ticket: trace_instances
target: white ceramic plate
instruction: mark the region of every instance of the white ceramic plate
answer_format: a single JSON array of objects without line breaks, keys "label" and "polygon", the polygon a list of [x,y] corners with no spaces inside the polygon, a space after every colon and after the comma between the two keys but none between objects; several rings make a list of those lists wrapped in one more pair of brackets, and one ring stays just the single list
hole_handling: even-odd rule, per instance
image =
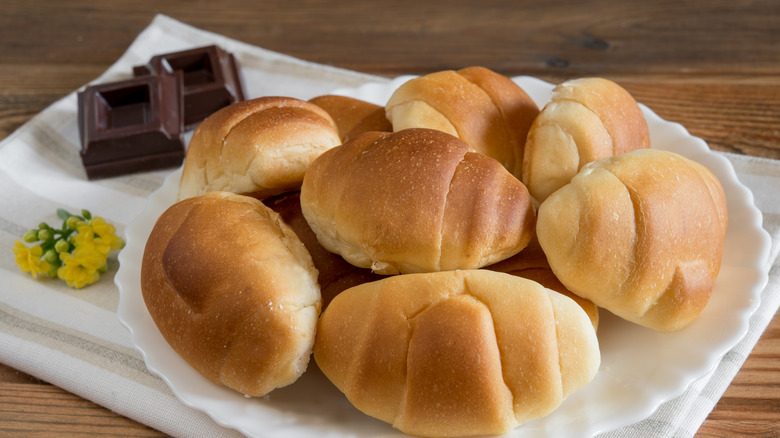
[{"label": "white ceramic plate", "polygon": [[[521,426],[507,435],[513,437],[585,437],[631,424],[650,416],[660,404],[681,394],[693,381],[706,375],[746,333],[750,316],[759,304],[760,294],[767,281],[766,263],[770,238],[761,226],[761,214],[754,205],[751,192],[738,181],[732,166],[725,158],[711,151],[703,140],[691,136],[681,125],[665,121],[642,105],[650,129],[652,147],[676,152],[706,166],[720,179],[726,194],[730,221],[725,243],[723,264],[708,306],[692,325],[681,332],[662,334],[625,322],[602,310],[599,330],[602,364],[595,381],[570,397],[553,414]],[[182,402],[207,414],[219,423],[253,437],[386,437],[402,435],[386,424],[358,412],[311,362],[309,370],[293,385],[272,392],[269,396],[251,399],[231,390],[212,384],[187,365],[168,345],[157,329],[145,307],[140,290],[140,268],[144,245],[156,220],[165,209],[175,202],[181,170],[169,174],[162,187],[151,196],[146,209],[126,230],[127,245],[119,256],[120,268],[115,280],[120,290],[119,319],[132,331],[132,341],[143,355],[148,368],[162,378]],[[383,105],[396,87],[411,77],[406,76],[384,83],[376,83],[334,92]],[[515,81],[542,107],[549,99],[553,85],[531,77],[516,77]]]}]

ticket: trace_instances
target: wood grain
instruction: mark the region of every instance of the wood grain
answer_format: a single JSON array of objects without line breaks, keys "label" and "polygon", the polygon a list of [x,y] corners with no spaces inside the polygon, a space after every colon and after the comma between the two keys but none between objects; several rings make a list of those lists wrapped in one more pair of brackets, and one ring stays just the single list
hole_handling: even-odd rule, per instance
[{"label": "wood grain", "polygon": [[[682,123],[693,135],[703,138],[713,149],[780,159],[780,4],[775,0],[618,1],[598,0],[586,2],[491,0],[477,2],[464,0],[444,1],[395,0],[387,2],[296,0],[281,2],[237,0],[209,1],[97,0],[5,0],[0,23],[0,139],[8,135],[47,106],[100,75],[126,50],[137,34],[147,26],[156,13],[164,13],[186,23],[239,40],[310,61],[386,76],[423,73],[480,64],[510,76],[527,74],[553,82],[592,74],[616,80],[662,118]],[[0,436],[165,436],[158,432],[7,366],[0,365]],[[700,438],[780,436],[780,319],[777,315],[696,436]]]},{"label": "wood grain", "polygon": [[780,318],[776,315],[733,381],[696,435],[697,438],[758,437],[780,437]]},{"label": "wood grain", "polygon": [[[0,380],[0,436],[49,437],[81,437],[89,435],[108,437],[160,437],[166,435],[117,414],[54,386],[40,383],[14,383]],[[0,375],[4,376],[9,368],[3,366],[5,370]]]},{"label": "wood grain", "polygon": [[764,77],[752,77],[748,80],[730,77],[714,79],[710,78],[692,83],[687,80],[666,79],[661,83],[657,80],[640,82],[629,78],[617,80],[641,102],[657,113],[662,118],[682,124],[693,135],[703,139],[715,150],[780,159],[780,96],[780,76]]}]

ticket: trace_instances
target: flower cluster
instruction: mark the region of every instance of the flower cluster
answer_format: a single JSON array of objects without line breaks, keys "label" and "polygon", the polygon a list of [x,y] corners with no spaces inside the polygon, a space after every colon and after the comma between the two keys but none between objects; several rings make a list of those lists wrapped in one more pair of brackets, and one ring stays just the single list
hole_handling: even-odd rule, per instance
[{"label": "flower cluster", "polygon": [[106,272],[106,263],[110,253],[123,247],[125,241],[116,235],[115,227],[100,217],[91,215],[89,211],[83,209],[80,216],[74,215],[60,208],[56,213],[63,221],[61,228],[56,229],[43,222],[35,229],[27,231],[23,237],[24,241],[34,245],[29,247],[19,240],[15,241],[13,250],[16,263],[22,271],[30,273],[35,279],[39,275],[63,279],[70,287],[79,288],[97,282],[101,273]]}]

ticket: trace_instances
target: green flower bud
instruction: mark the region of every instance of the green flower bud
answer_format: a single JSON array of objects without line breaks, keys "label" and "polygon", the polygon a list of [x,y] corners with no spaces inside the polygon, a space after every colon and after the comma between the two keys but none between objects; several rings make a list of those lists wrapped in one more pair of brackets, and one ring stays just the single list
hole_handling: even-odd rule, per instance
[{"label": "green flower bud", "polygon": [[45,252],[43,257],[45,261],[51,264],[53,264],[59,261],[59,257],[58,253],[54,250],[49,250]]},{"label": "green flower bud", "polygon": [[38,230],[29,230],[24,234],[23,239],[25,242],[30,243],[36,242],[38,239]]},{"label": "green flower bud", "polygon": [[70,248],[70,244],[64,239],[59,239],[55,244],[54,248],[57,253],[69,252]]},{"label": "green flower bud", "polygon": [[55,278],[57,277],[57,273],[59,266],[57,265],[52,264],[47,274],[49,278]]},{"label": "green flower bud", "polygon": [[84,209],[81,212],[84,219],[89,220],[92,218],[91,214],[88,210]]},{"label": "green flower bud", "polygon": [[45,222],[41,222],[38,227],[41,231],[42,230],[46,229],[51,230],[51,226],[50,226]]},{"label": "green flower bud", "polygon": [[48,229],[40,229],[37,234],[38,240],[45,241],[53,238],[53,233]]},{"label": "green flower bud", "polygon": [[73,230],[75,230],[78,226],[81,221],[82,220],[78,217],[76,216],[72,216],[67,219],[65,223],[67,227]]}]

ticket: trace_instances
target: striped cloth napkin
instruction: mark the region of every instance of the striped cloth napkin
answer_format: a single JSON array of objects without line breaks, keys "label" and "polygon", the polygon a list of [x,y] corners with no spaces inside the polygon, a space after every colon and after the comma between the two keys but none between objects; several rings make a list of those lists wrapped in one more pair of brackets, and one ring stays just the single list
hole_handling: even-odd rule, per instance
[{"label": "striped cloth napkin", "polygon": [[[49,107],[0,143],[0,249],[0,298],[0,361],[175,437],[222,437],[242,435],[234,429],[223,427],[206,415],[181,403],[161,379],[147,370],[141,354],[133,347],[128,330],[117,320],[118,290],[113,281],[118,265],[115,255],[109,259],[108,270],[96,284],[79,290],[69,288],[60,280],[33,280],[16,267],[11,249],[15,240],[42,221],[58,225],[57,208],[75,212],[85,208],[115,224],[119,235],[146,206],[147,199],[162,183],[171,170],[151,172],[88,182],[78,154],[77,99],[75,91]],[[749,331],[709,374],[695,381],[682,395],[661,405],[647,420],[604,434],[610,437],[644,437],[693,436],[734,377],[780,305],[780,264],[776,263],[780,236],[780,162],[730,154],[723,154],[733,165],[740,180],[752,191],[772,240],[769,261],[769,282],[761,296],[761,305],[751,318]],[[345,87],[355,87],[368,82],[382,82],[386,79],[307,62],[255,47],[189,26],[160,14],[137,38],[122,57],[94,82],[104,82],[131,77],[132,66],[144,64],[154,55],[214,44],[236,55],[244,77],[247,96],[284,95],[305,99]]]}]

